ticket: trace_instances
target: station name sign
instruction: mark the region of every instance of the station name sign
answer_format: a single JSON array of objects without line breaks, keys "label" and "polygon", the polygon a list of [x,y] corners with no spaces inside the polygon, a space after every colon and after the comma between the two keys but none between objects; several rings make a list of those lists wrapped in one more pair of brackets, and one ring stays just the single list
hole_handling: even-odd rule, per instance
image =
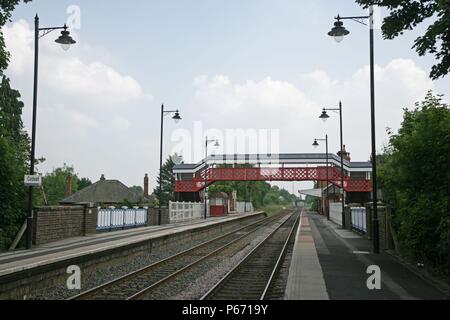
[{"label": "station name sign", "polygon": [[42,184],[42,176],[38,175],[26,175],[24,181],[25,186],[28,187],[40,187]]}]

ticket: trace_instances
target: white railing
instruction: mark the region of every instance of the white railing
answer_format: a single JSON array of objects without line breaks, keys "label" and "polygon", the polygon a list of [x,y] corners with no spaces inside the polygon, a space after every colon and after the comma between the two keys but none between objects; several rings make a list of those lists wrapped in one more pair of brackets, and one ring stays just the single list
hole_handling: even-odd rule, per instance
[{"label": "white railing", "polygon": [[169,215],[170,223],[176,223],[195,220],[202,219],[204,218],[204,203],[176,202],[170,202],[169,207]]},{"label": "white railing", "polygon": [[135,227],[146,226],[148,217],[147,216],[148,208],[116,208],[112,207],[107,209],[99,208],[98,212],[97,231],[113,230],[129,228]]},{"label": "white railing", "polygon": [[330,209],[329,207],[330,213],[330,220],[339,225],[342,226],[342,204],[340,203],[330,203]]},{"label": "white railing", "polygon": [[367,220],[366,209],[362,207],[353,207],[355,208],[351,208],[352,218],[352,228],[360,232],[366,233],[367,231]]},{"label": "white railing", "polygon": [[241,213],[250,213],[254,212],[254,208],[252,203],[248,202],[237,202],[237,205],[236,212]]}]

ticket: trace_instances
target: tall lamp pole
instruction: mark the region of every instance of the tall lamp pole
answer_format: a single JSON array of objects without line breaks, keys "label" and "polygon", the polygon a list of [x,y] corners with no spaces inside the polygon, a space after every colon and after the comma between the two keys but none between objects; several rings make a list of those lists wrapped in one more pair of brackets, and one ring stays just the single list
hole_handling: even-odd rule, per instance
[{"label": "tall lamp pole", "polygon": [[158,225],[162,225],[162,203],[163,199],[162,182],[163,176],[162,178],[163,156],[163,148],[164,126],[164,118],[165,116],[170,114],[174,114],[175,115],[171,118],[176,122],[174,123],[177,123],[182,120],[179,110],[170,110],[166,111],[165,108],[164,103],[161,107],[161,124],[160,147],[160,159],[159,182],[159,192],[158,199],[159,197],[158,218]]},{"label": "tall lamp pole", "polygon": [[329,149],[328,136],[327,134],[325,139],[315,139],[313,145],[315,148],[319,147],[319,141],[325,141],[326,143],[326,199],[325,203],[327,219],[330,220],[330,215],[328,203],[329,199],[329,190],[328,192],[329,184]]},{"label": "tall lamp pole", "polygon": [[215,143],[214,147],[220,147],[219,141],[216,139],[211,140],[207,137],[206,136],[205,143],[205,186],[204,205],[204,217],[206,221],[208,213],[207,215],[208,207],[207,209],[208,193],[208,181],[209,183],[208,174],[208,147],[210,143]]},{"label": "tall lamp pole", "polygon": [[343,119],[342,102],[339,103],[339,108],[324,108],[322,113],[320,117],[325,123],[330,117],[326,111],[335,111],[339,112],[340,118],[340,150],[341,150],[340,154],[341,176],[341,193],[342,201],[341,199],[342,207],[342,228],[345,229],[346,222],[345,215],[345,203],[346,199],[345,194],[345,183],[344,156],[343,126]]},{"label": "tall lamp pole", "polygon": [[[33,103],[32,137],[30,161],[30,174],[31,176],[35,175],[35,162],[36,134],[37,112],[38,84],[38,73],[39,51],[39,39],[56,30],[62,30],[60,37],[54,41],[59,44],[60,44],[66,52],[71,46],[77,42],[71,37],[67,26],[65,25],[61,27],[54,27],[40,28],[38,14],[35,17],[35,41],[34,64],[34,80]],[[32,249],[33,229],[33,187],[29,187],[28,200],[27,225],[26,244],[27,249]]]},{"label": "tall lamp pole", "polygon": [[371,127],[372,163],[372,179],[373,187],[372,191],[373,197],[373,213],[372,217],[373,235],[373,249],[375,254],[380,254],[379,233],[378,206],[378,183],[377,179],[376,136],[375,84],[374,55],[374,9],[373,5],[369,5],[369,16],[341,17],[338,15],[335,19],[336,21],[333,29],[327,35],[334,37],[337,42],[341,42],[345,37],[351,33],[343,26],[342,20],[353,20],[365,25],[364,20],[369,20],[370,59],[370,73],[371,105]]}]

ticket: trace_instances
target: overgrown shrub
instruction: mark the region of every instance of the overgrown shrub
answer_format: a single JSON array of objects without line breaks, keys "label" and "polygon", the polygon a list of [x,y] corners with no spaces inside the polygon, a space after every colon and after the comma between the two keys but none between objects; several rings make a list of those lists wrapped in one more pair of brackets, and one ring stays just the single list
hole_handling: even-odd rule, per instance
[{"label": "overgrown shrub", "polygon": [[449,105],[442,102],[442,96],[435,96],[430,92],[422,103],[417,104],[414,110],[405,110],[404,120],[398,134],[391,136],[389,145],[384,155],[380,157],[380,183],[389,204],[397,208],[395,223],[402,253],[415,261],[422,262],[433,268],[442,272],[450,278],[450,120],[450,110]]}]

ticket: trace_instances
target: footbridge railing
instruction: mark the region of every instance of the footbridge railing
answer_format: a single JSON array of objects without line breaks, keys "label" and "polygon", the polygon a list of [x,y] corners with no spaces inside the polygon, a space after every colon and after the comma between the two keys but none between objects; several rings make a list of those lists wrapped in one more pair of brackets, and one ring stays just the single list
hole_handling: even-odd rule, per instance
[{"label": "footbridge railing", "polygon": [[[192,180],[182,180],[176,181],[175,192],[183,193],[184,192],[198,192],[205,189],[206,177],[208,181],[208,185],[221,181],[280,181],[284,182],[299,181],[327,181],[327,168],[323,167],[317,168],[209,168],[207,172],[203,170],[197,173]],[[353,180],[347,176],[344,179],[344,187],[347,192],[370,192],[372,188],[372,184],[370,180]],[[337,168],[328,168],[328,181],[336,186],[341,187],[341,171]]]}]

